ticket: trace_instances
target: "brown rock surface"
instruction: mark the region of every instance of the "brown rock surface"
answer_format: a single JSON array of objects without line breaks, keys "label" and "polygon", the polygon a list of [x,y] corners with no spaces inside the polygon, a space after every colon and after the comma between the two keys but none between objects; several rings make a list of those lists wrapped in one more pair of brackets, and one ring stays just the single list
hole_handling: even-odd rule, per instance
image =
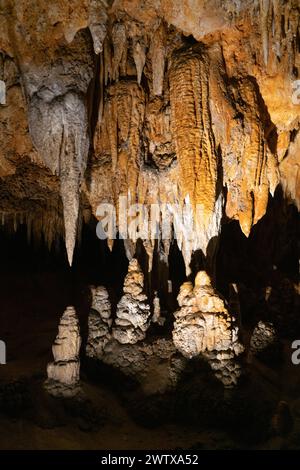
[{"label": "brown rock surface", "polygon": [[[0,211],[8,223],[32,217],[35,236],[45,233],[49,244],[64,231],[69,262],[72,262],[81,207],[88,208],[95,216],[100,202],[113,202],[118,207],[118,195],[126,195],[130,202],[183,204],[187,201],[192,204],[197,235],[190,243],[180,239],[178,243],[184,257],[188,273],[192,251],[201,250],[205,253],[210,240],[220,234],[222,214],[237,220],[246,236],[265,213],[270,193],[281,183],[288,198],[299,206],[299,140],[300,104],[296,90],[299,73],[299,6],[297,0],[242,1],[226,0],[163,1],[123,0],[77,0],[71,3],[59,0],[48,3],[42,1],[2,0],[0,10],[0,78],[5,84],[5,104],[0,104]],[[152,239],[146,250],[151,258],[154,244]],[[162,244],[167,253],[169,243]]]}]

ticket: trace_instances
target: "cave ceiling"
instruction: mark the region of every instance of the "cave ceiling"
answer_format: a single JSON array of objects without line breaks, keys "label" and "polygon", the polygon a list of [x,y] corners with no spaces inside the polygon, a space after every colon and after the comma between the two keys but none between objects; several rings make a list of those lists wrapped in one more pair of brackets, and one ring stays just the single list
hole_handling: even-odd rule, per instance
[{"label": "cave ceiling", "polygon": [[[110,202],[118,208],[119,196],[127,196],[129,203],[163,203],[183,205],[188,201],[195,210],[196,236],[189,244],[183,239],[177,242],[188,267],[193,251],[201,250],[205,253],[210,241],[219,235],[224,218],[238,220],[243,233],[248,237],[253,226],[265,215],[269,198],[280,184],[288,201],[300,208],[300,76],[299,0],[208,0],[73,0],[69,2],[61,0],[0,0],[0,211],[3,224],[17,225],[26,221],[29,236],[43,236],[50,247],[57,234],[64,237],[70,265],[78,233],[79,219],[95,216],[100,202]],[[145,248],[151,259],[155,243],[151,238],[145,242]],[[170,243],[162,241],[162,252],[168,253]]]}]

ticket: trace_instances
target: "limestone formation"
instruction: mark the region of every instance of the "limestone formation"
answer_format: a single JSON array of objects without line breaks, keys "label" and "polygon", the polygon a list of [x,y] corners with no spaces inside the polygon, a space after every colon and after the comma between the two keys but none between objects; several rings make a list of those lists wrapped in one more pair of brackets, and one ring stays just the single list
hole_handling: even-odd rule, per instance
[{"label": "limestone formation", "polygon": [[157,294],[157,292],[154,293],[153,305],[153,309],[152,322],[155,323],[159,324],[160,326],[164,325],[165,321],[165,318],[161,316],[161,313],[160,300]]},{"label": "limestone formation", "polygon": [[129,264],[128,271],[124,283],[124,294],[118,304],[115,323],[112,332],[113,337],[123,344],[133,344],[144,339],[150,323],[150,307],[147,301],[147,297],[144,293],[144,277],[138,262],[134,257]]},{"label": "limestone formation", "polygon": [[254,329],[251,337],[250,344],[250,350],[254,355],[262,351],[275,342],[277,337],[275,329],[272,323],[268,322],[259,321],[259,322]]},{"label": "limestone formation", "polygon": [[88,337],[86,349],[86,353],[88,357],[96,358],[100,358],[106,344],[111,338],[110,328],[112,324],[111,313],[111,307],[108,293],[105,287],[101,286],[91,288],[92,300],[91,308],[88,319]]},{"label": "limestone formation", "polygon": [[163,393],[172,389],[176,386],[187,363],[187,359],[178,354],[171,338],[160,338],[162,337],[149,340],[140,341],[134,344],[121,344],[114,339],[106,344],[100,357],[98,357],[102,362],[119,370],[125,375],[132,378],[140,384],[145,394]]},{"label": "limestone formation", "polygon": [[[19,225],[24,220],[32,237],[40,239],[45,238],[50,248],[56,238],[64,236],[70,265],[85,209],[96,217],[99,203],[111,202],[119,212],[119,196],[127,197],[129,203],[143,203],[149,210],[152,203],[176,205],[183,211],[186,206],[191,205],[192,215],[185,223],[177,242],[183,256],[188,274],[193,253],[200,250],[213,260],[224,216],[238,220],[245,235],[249,237],[252,227],[265,215],[270,197],[280,182],[286,198],[300,208],[299,179],[299,67],[300,65],[298,0],[255,1],[213,0],[140,1],[75,0],[70,8],[68,2],[56,0],[51,3],[4,0],[0,13],[0,134],[1,138],[0,153],[0,211],[6,226]],[[154,233],[141,235],[151,259],[156,245],[167,259],[171,239],[155,244]],[[161,234],[163,213],[156,218],[157,229]],[[137,237],[130,233],[128,241],[134,249]]]},{"label": "limestone formation", "polygon": [[74,307],[68,306],[62,316],[59,324],[58,333],[52,348],[54,362],[49,363],[47,367],[47,375],[48,379],[45,383],[45,387],[50,394],[56,397],[69,397],[74,396],[80,392],[80,361],[79,356],[81,341],[78,319]]},{"label": "limestone formation", "polygon": [[182,191],[184,197],[189,196],[193,204],[199,204],[203,211],[204,218],[209,219],[214,207],[216,199],[217,169],[217,155],[214,143],[209,107],[208,70],[208,59],[201,47],[195,47],[176,54],[173,59],[170,75],[170,98],[172,114],[172,130],[176,144],[176,153],[180,164]]},{"label": "limestone formation", "polygon": [[209,277],[205,271],[199,271],[195,279],[195,283],[194,288],[191,282],[185,282],[181,287],[178,297],[178,301],[180,308],[175,314],[175,320],[173,332],[173,340],[176,347],[185,357],[192,358],[201,355],[206,358],[214,372],[216,377],[221,380],[225,387],[229,387],[235,385],[241,372],[240,367],[236,359],[243,351],[243,347],[239,341],[238,334],[238,328],[234,319],[229,313],[224,301],[213,288]]},{"label": "limestone formation", "polygon": [[[139,382],[145,394],[162,393],[175,387],[187,362],[183,356],[179,355],[171,339],[167,338],[155,337],[149,339],[144,337],[150,322],[150,308],[146,301],[146,297],[143,293],[143,275],[136,259],[134,257],[129,265],[128,273],[124,283],[124,295],[118,305],[116,318],[113,322],[111,315],[111,307],[107,290],[102,286],[91,288],[92,298],[92,303],[88,321],[88,337],[86,349],[86,355],[93,360],[97,360],[119,370],[125,375],[130,377]],[[163,324],[165,320],[160,314],[160,309],[155,301],[153,321]]]}]

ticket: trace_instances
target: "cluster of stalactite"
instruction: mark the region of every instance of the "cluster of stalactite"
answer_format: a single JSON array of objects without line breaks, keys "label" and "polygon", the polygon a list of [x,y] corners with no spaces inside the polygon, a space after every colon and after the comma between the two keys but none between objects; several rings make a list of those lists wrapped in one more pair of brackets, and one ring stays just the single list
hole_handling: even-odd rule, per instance
[{"label": "cluster of stalactite", "polygon": [[[119,214],[119,196],[125,196],[129,203],[143,203],[149,209],[151,204],[177,204],[181,209],[191,205],[193,215],[177,239],[188,273],[193,251],[201,250],[205,254],[209,243],[220,235],[222,215],[238,220],[246,237],[266,212],[269,197],[281,181],[286,195],[299,205],[299,104],[292,99],[292,86],[299,74],[299,7],[296,0],[260,0],[239,5],[230,0],[222,3],[212,0],[209,15],[205,2],[197,1],[193,11],[186,1],[176,3],[175,11],[167,1],[160,5],[161,11],[154,8],[151,2],[142,8],[139,1],[114,3],[103,0],[77,1],[72,10],[64,4],[60,8],[49,11],[38,2],[32,7],[24,2],[6,0],[1,18],[0,55],[0,74],[1,86],[0,123],[4,136],[0,153],[0,175],[4,178],[14,175],[22,180],[17,170],[20,161],[27,159],[39,169],[44,168],[59,180],[58,190],[62,201],[66,250],[71,265],[77,235],[82,192],[95,217],[100,202],[112,202]],[[155,238],[150,232],[142,236],[151,269]],[[125,244],[127,254],[132,257],[135,251],[136,237],[130,234]],[[170,240],[159,240],[157,245],[167,259]],[[51,242],[52,234],[43,216],[45,238]],[[159,234],[164,214],[158,211],[156,222]],[[7,212],[4,201],[0,210]],[[18,126],[11,114],[18,116]],[[52,223],[53,230],[61,224]]]},{"label": "cluster of stalactite", "polygon": [[50,251],[53,246],[55,241],[64,236],[64,228],[63,219],[60,212],[52,208],[44,208],[39,213],[23,212],[16,212],[10,213],[4,212],[0,212],[0,223],[5,230],[10,233],[16,233],[20,227],[24,226],[26,227],[27,241],[29,245],[33,240],[35,243],[44,242]]}]

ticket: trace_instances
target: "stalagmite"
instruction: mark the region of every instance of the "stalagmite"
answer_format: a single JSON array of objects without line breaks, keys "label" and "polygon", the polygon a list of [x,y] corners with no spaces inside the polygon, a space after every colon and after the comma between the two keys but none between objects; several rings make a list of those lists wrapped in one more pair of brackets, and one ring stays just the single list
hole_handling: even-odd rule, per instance
[{"label": "stalagmite", "polygon": [[101,286],[91,288],[92,298],[92,303],[88,321],[88,337],[86,351],[87,356],[93,358],[100,358],[103,352],[104,347],[111,338],[110,328],[112,324],[111,311],[111,307],[108,293],[105,287]]},{"label": "stalagmite", "polygon": [[273,323],[260,321],[259,322],[254,329],[251,337],[250,344],[250,353],[256,354],[262,351],[275,342],[277,337],[275,329]]},{"label": "stalagmite", "polygon": [[[100,447],[123,446],[159,445],[168,421],[176,431],[166,441],[171,448],[193,448],[196,433],[182,433],[182,424],[194,421],[213,430],[199,443],[209,447],[276,446],[270,431],[284,438],[277,446],[293,447],[300,423],[295,418],[295,434],[285,437],[289,413],[300,416],[299,379],[293,372],[300,357],[296,336],[300,338],[300,299],[297,219],[300,206],[300,31],[299,0],[4,0],[0,2],[0,235],[3,270],[0,322],[0,335],[7,344],[8,366],[0,368],[0,447],[11,445],[1,426],[8,423],[18,447],[26,446],[35,430],[43,427],[38,443],[94,447],[96,438],[104,437]],[[39,391],[39,376],[31,373],[45,356],[44,347],[49,338],[50,313],[67,298],[74,298],[81,312],[83,350],[75,309],[68,306],[61,319],[45,387],[53,396],[78,396],[76,400],[54,400]],[[31,322],[35,323],[35,307],[46,292],[45,315],[39,317],[40,340],[27,348],[25,376],[30,375],[20,384],[11,383],[24,368],[23,351],[32,339]],[[31,308],[19,341],[10,342],[19,328],[15,318]],[[10,296],[21,286],[30,289],[23,302]],[[91,287],[91,305],[85,281],[92,276],[104,285]],[[96,426],[104,430],[90,437],[81,433]],[[276,412],[274,398],[283,392],[286,396]],[[23,441],[18,428],[23,419],[28,438]],[[23,265],[28,259],[33,266],[25,280]],[[158,427],[151,437],[141,427],[150,425]],[[106,432],[119,425],[120,429],[110,438]],[[239,383],[233,393],[222,390]],[[63,438],[55,444],[52,437],[57,433]],[[65,263],[77,265],[65,273]],[[80,394],[80,366],[84,383]],[[111,380],[118,386],[105,390]],[[35,292],[34,302],[29,301],[32,288]],[[226,300],[215,290],[218,285]],[[81,352],[87,355],[80,365]],[[273,429],[269,427],[275,410]]]},{"label": "stalagmite", "polygon": [[143,293],[144,289],[144,277],[138,262],[134,257],[129,263],[128,272],[124,282],[124,294],[117,306],[117,317],[112,331],[113,337],[123,344],[133,344],[145,338],[150,322],[150,307],[147,301],[147,296]]},{"label": "stalagmite", "polygon": [[186,357],[191,358],[201,354],[209,363],[214,372],[216,377],[223,383],[225,387],[230,387],[236,384],[241,372],[240,367],[236,360],[238,355],[245,350],[238,339],[238,328],[235,323],[235,319],[231,317],[226,307],[224,302],[213,288],[209,277],[205,271],[199,271],[195,279],[195,286],[190,282],[186,282],[182,285],[177,299],[179,304],[180,308],[175,314],[175,320],[173,332],[173,341],[178,350]]},{"label": "stalagmite", "polygon": [[52,348],[54,358],[54,362],[49,363],[47,367],[47,374],[48,378],[44,386],[51,395],[59,397],[72,397],[80,392],[80,364],[79,355],[81,343],[81,339],[79,329],[79,322],[74,307],[68,306],[62,316],[59,324],[58,333]]},{"label": "stalagmite", "polygon": [[161,316],[161,313],[160,300],[158,296],[157,292],[154,293],[153,306],[153,312],[152,321],[153,323],[157,323],[162,326],[165,322],[165,318]]}]

